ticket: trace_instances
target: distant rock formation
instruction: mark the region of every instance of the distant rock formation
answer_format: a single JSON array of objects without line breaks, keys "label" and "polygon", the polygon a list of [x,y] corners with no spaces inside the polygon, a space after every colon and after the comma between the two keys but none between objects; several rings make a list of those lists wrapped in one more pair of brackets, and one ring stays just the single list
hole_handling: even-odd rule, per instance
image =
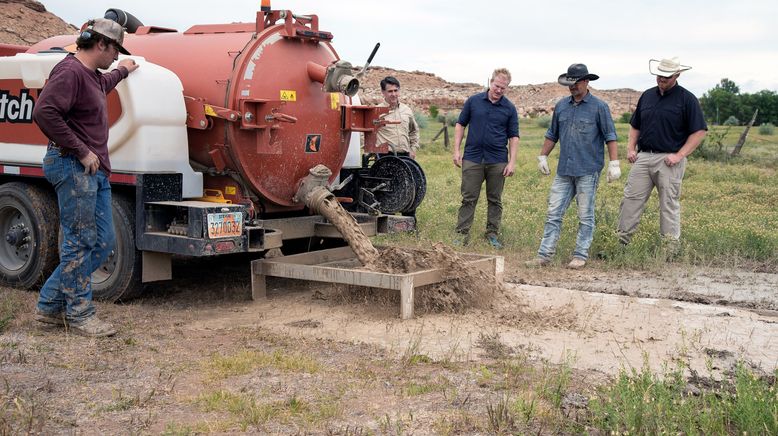
[{"label": "distant rock formation", "polygon": [[[383,101],[380,89],[380,80],[389,75],[396,77],[401,82],[402,100],[417,110],[428,112],[430,106],[434,105],[442,111],[460,110],[468,97],[474,94],[486,90],[485,86],[471,83],[450,83],[433,74],[417,71],[409,72],[381,67],[372,67],[361,80],[362,86],[360,97],[365,104],[376,104]],[[507,97],[515,104],[521,117],[532,117],[552,114],[555,103],[560,99],[570,95],[568,89],[556,83],[546,83],[542,84],[510,86]],[[598,90],[590,86],[591,93],[609,104],[613,118],[618,119],[624,112],[633,112],[641,92],[630,89]]]},{"label": "distant rock formation", "polygon": [[28,46],[36,43],[43,39],[56,35],[71,34],[77,33],[78,29],[47,11],[44,5],[34,0],[0,0],[0,43]]}]

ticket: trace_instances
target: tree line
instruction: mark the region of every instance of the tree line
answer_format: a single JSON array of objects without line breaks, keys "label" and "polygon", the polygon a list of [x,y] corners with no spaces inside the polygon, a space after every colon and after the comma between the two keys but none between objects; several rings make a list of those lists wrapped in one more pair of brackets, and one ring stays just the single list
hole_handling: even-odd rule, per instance
[{"label": "tree line", "polygon": [[749,122],[755,110],[760,109],[755,124],[760,125],[767,123],[778,124],[778,93],[766,89],[755,93],[741,93],[735,82],[727,78],[723,78],[718,84],[703,95],[700,100],[703,111],[707,120],[713,125],[728,124],[741,125]]}]

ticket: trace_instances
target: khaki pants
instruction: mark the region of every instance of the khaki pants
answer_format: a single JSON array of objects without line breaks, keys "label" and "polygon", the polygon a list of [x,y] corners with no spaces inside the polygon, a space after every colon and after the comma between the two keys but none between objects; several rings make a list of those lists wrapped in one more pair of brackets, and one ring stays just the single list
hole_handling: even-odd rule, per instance
[{"label": "khaki pants", "polygon": [[660,233],[665,237],[677,241],[680,237],[681,232],[680,213],[680,204],[681,186],[686,164],[686,157],[673,167],[668,166],[663,162],[668,153],[660,153],[640,152],[630,172],[624,191],[624,196],[621,206],[617,233],[621,242],[627,244],[636,230],[652,190],[656,186],[659,198],[660,218]]},{"label": "khaki pants", "polygon": [[488,203],[487,216],[486,235],[498,235],[501,221],[502,209],[501,197],[505,180],[503,172],[508,163],[480,164],[463,160],[462,167],[462,180],[461,185],[462,203],[459,211],[456,232],[464,234],[469,234],[483,182],[486,181],[486,194]]}]

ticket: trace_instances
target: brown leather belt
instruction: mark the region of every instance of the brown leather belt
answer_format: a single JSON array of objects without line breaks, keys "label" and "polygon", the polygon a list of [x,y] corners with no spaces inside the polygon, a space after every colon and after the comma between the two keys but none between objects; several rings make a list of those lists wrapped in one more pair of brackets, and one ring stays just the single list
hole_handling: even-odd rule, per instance
[{"label": "brown leather belt", "polygon": [[53,142],[49,142],[48,147],[48,149],[57,151],[60,157],[64,157],[69,155],[69,153],[65,150],[58,146],[54,143]]}]

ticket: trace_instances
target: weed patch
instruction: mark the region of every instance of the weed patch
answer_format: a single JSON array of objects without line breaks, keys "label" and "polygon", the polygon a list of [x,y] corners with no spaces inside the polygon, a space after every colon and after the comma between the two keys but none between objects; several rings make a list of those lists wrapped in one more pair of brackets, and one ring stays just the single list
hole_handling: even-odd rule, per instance
[{"label": "weed patch", "polygon": [[403,389],[403,393],[407,396],[419,396],[434,392],[438,392],[443,391],[450,386],[450,382],[440,375],[436,381],[417,381],[413,380],[406,383]]},{"label": "weed patch", "polygon": [[0,435],[27,434],[42,434],[44,427],[49,419],[48,412],[44,401],[35,395],[17,395],[12,393],[6,381],[5,391],[0,394]]},{"label": "weed patch", "polygon": [[683,367],[660,374],[654,373],[645,366],[640,370],[623,371],[614,382],[600,388],[598,394],[590,403],[591,425],[609,433],[654,434],[775,434],[778,430],[778,399],[775,394],[774,377],[770,380],[758,378],[741,363],[737,367],[733,380],[722,383],[720,387],[696,391],[696,395],[691,393],[683,376]]},{"label": "weed patch", "polygon": [[152,399],[156,392],[153,388],[150,391],[144,394],[139,392],[128,395],[119,390],[115,391],[113,395],[113,400],[109,404],[98,409],[101,412],[111,412],[124,411],[144,406],[146,404]]},{"label": "weed patch", "polygon": [[224,356],[214,355],[204,364],[205,368],[211,379],[222,379],[234,376],[247,374],[258,368],[270,368],[285,372],[295,372],[316,373],[321,369],[321,365],[315,360],[307,356],[295,353],[287,354],[280,350],[269,353],[250,350],[245,350],[230,356]]},{"label": "weed patch", "polygon": [[258,428],[271,421],[286,423],[293,421],[306,426],[320,424],[341,415],[342,410],[338,399],[330,396],[324,396],[313,401],[307,401],[295,395],[285,400],[265,402],[260,402],[252,395],[244,393],[234,393],[224,390],[220,390],[209,394],[203,394],[194,401],[205,412],[225,412],[230,414],[237,425],[245,432],[249,427]]},{"label": "weed patch", "polygon": [[16,316],[19,310],[24,306],[19,298],[16,294],[8,292],[4,290],[0,290],[3,295],[0,299],[0,333],[6,330],[10,323]]},{"label": "weed patch", "polygon": [[509,404],[510,400],[508,396],[503,396],[496,402],[494,404],[490,402],[486,404],[487,420],[489,430],[495,433],[501,433],[515,429],[514,416],[511,412]]}]

